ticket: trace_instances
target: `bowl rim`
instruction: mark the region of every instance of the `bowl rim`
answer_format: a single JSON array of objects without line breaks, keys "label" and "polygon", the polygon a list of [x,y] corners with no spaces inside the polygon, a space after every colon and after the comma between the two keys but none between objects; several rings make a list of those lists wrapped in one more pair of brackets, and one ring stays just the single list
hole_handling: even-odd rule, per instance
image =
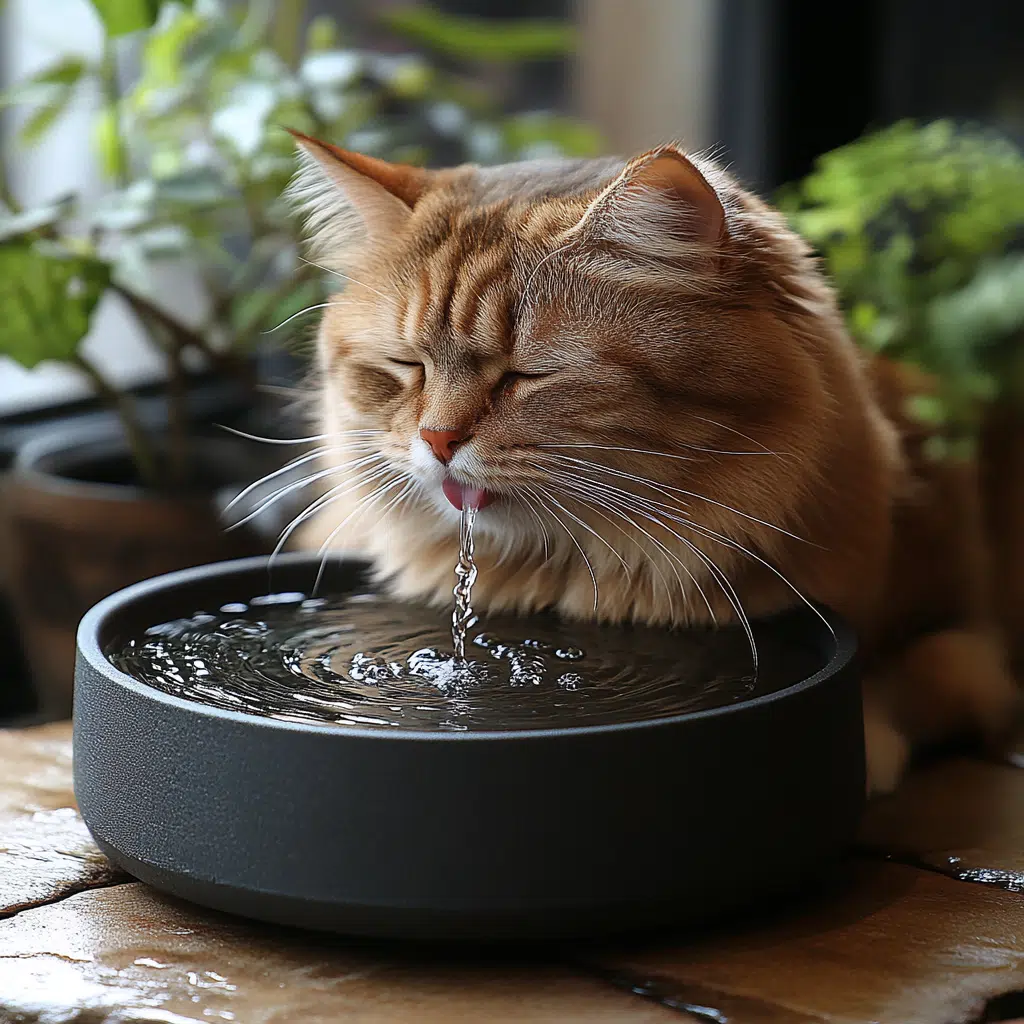
[{"label": "bowl rim", "polygon": [[[207,705],[169,694],[132,677],[115,666],[101,649],[98,636],[107,621],[134,602],[159,592],[209,579],[251,572],[268,566],[269,556],[262,555],[205,564],[155,576],[114,592],[94,605],[81,619],[76,636],[77,655],[95,672],[140,697],[167,707],[251,727],[319,735],[393,742],[483,742],[550,739],[556,737],[582,737],[674,726],[761,709],[815,688],[844,673],[855,657],[857,645],[853,629],[831,610],[807,601],[808,606],[833,634],[835,652],[817,672],[790,685],[739,703],[652,719],[587,726],[536,729],[451,731],[416,729],[387,730],[336,724],[282,720]],[[319,565],[319,559],[305,552],[291,552],[275,557],[275,568],[308,563]],[[352,552],[338,552],[331,560],[367,563],[368,559]],[[80,687],[75,685],[76,703]]]}]

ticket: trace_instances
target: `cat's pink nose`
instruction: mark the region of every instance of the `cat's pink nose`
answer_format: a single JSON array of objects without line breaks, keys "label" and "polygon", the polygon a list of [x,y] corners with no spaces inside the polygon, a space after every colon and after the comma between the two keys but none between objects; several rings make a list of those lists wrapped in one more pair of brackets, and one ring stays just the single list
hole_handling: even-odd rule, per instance
[{"label": "cat's pink nose", "polygon": [[424,428],[419,432],[422,439],[428,443],[437,459],[443,464],[447,464],[453,456],[458,445],[468,439],[468,434],[463,430],[436,430]]}]

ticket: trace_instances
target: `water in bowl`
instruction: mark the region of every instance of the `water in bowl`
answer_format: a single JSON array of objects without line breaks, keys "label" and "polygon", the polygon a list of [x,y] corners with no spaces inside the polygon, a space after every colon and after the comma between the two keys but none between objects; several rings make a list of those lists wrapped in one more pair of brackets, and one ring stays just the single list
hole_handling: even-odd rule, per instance
[{"label": "water in bowl", "polygon": [[440,611],[391,600],[374,591],[330,599],[298,593],[268,594],[158,625],[107,652],[112,662],[134,678],[173,695],[216,707],[284,720],[387,729],[509,731],[635,722],[724,706],[782,688],[820,668],[820,656],[767,632],[759,641],[756,673],[746,635],[739,629],[671,631],[642,627],[614,627],[564,622],[552,616],[476,618],[470,605],[476,572],[472,536],[474,509],[464,508],[451,629]]}]

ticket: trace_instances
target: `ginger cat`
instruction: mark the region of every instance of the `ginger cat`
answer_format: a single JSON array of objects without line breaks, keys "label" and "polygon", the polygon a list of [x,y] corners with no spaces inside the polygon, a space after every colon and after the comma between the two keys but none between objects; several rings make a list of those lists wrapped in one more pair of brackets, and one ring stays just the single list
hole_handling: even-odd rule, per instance
[{"label": "ginger cat", "polygon": [[303,164],[290,194],[306,216],[315,259],[345,280],[344,290],[328,305],[319,330],[321,428],[336,472],[303,532],[305,546],[335,545],[368,553],[397,596],[449,604],[460,506],[469,488],[483,492],[476,533],[480,573],[473,601],[480,610],[556,610],[567,617],[673,625],[732,622],[767,614],[805,599],[833,607],[857,628],[863,653],[870,791],[887,791],[897,784],[913,745],[968,733],[995,739],[1009,724],[1018,694],[987,611],[979,531],[948,472],[923,460],[914,427],[898,416],[909,381],[892,365],[869,366],[845,330],[832,292],[805,244],[776,212],[713,164],[668,144],[632,159],[556,160],[432,171],[391,164],[297,135]]}]

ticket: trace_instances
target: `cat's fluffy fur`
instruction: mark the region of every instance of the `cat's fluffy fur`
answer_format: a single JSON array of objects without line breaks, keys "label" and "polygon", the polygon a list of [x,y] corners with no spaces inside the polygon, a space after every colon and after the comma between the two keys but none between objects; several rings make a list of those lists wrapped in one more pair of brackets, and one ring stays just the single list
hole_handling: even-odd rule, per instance
[{"label": "cat's fluffy fur", "polygon": [[[941,739],[964,730],[993,737],[1007,724],[1017,694],[988,621],[981,558],[965,539],[977,535],[954,468],[929,465],[911,425],[899,417],[908,382],[893,366],[868,367],[844,330],[834,297],[807,248],[779,215],[713,164],[668,145],[632,160],[550,161],[428,172],[374,160],[300,137],[304,166],[291,193],[306,213],[316,260],[347,278],[344,289],[326,310],[319,333],[322,423],[336,468],[321,517],[308,521],[303,543],[363,550],[402,597],[450,602],[459,518],[440,492],[444,475],[500,496],[478,516],[476,607],[527,612],[549,606],[568,616],[676,625],[759,616],[806,599],[831,606],[854,623],[863,641],[870,786],[879,791],[895,785],[914,741]],[[445,469],[417,433],[424,427],[462,430],[469,437]]]}]

